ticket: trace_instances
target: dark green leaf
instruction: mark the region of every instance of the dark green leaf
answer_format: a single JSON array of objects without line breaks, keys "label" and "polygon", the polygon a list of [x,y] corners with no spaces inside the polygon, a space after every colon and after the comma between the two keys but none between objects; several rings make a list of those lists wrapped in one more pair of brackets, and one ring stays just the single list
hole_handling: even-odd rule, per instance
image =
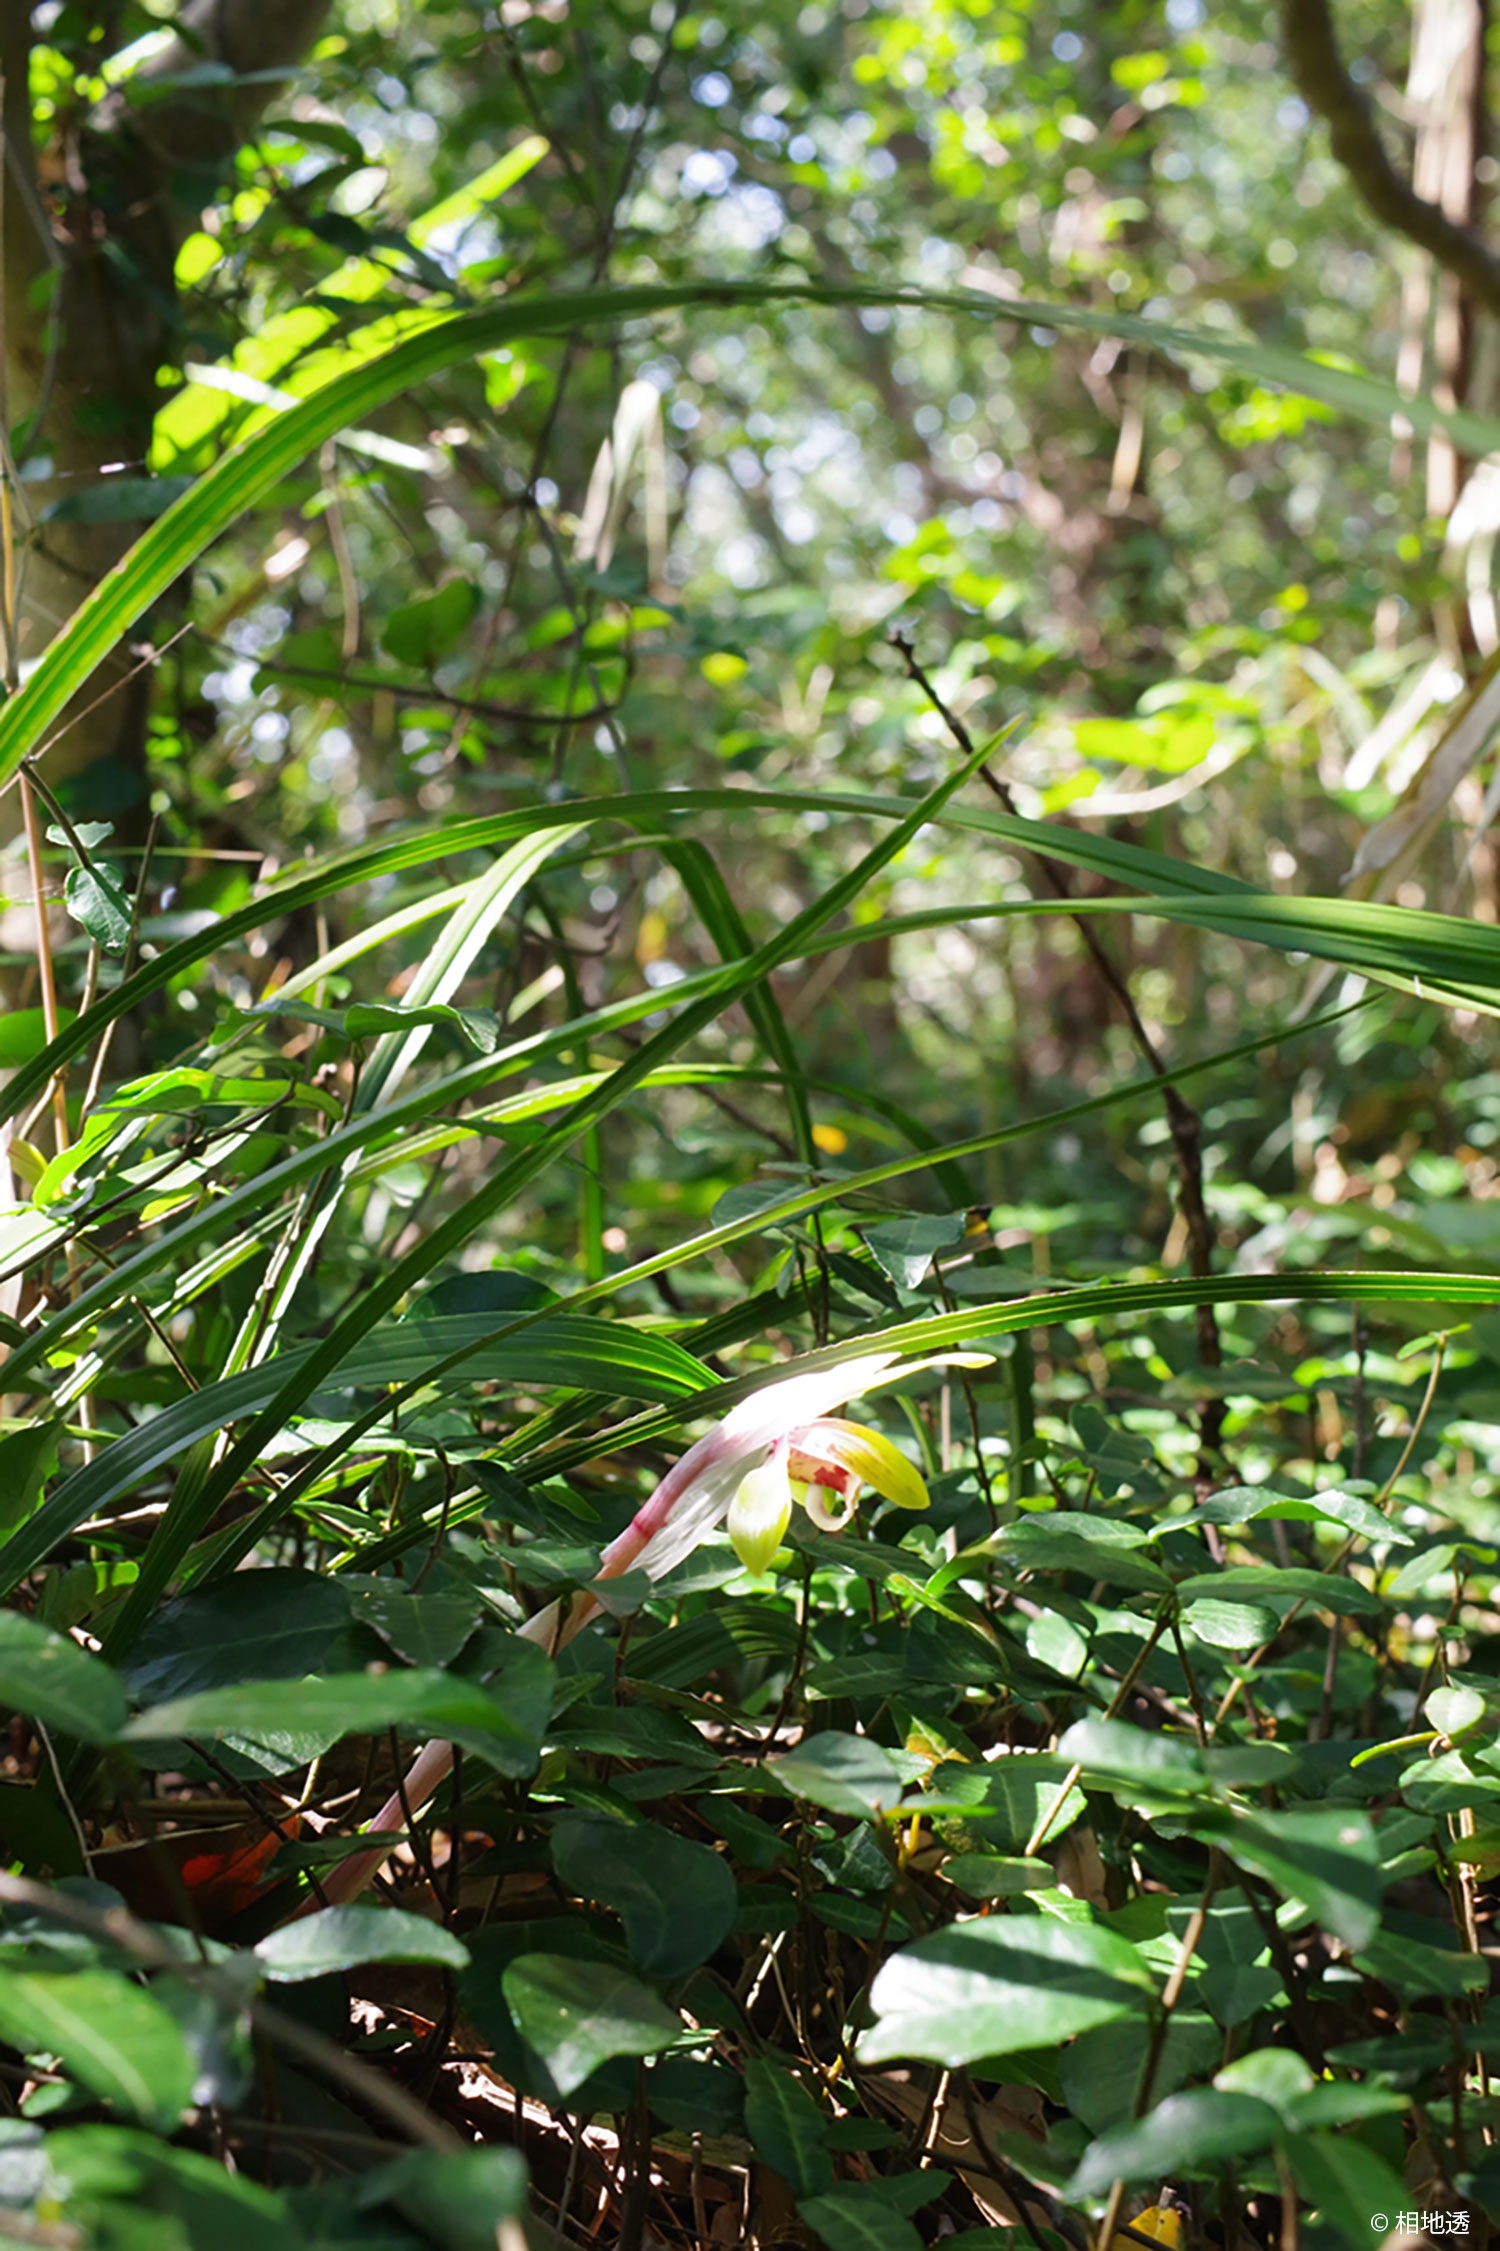
[{"label": "dark green leaf", "polygon": [[63,890],[69,912],[81,924],[90,939],[106,953],[119,956],[127,950],[132,917],[132,902],[117,871],[105,862],[95,861],[89,869],[78,865],[69,870]]},{"label": "dark green leaf", "polygon": [[901,1797],[902,1774],[889,1753],[867,1739],[831,1731],[811,1736],[796,1750],[765,1762],[761,1772],[768,1785],[836,1813],[868,1816],[894,1807]]},{"label": "dark green leaf", "polygon": [[881,2198],[875,2185],[847,2184],[799,2201],[799,2214],[828,2247],[828,2251],[921,2251],[922,2240],[910,2220]]},{"label": "dark green leaf", "polygon": [[540,1651],[523,1644],[527,1659],[518,1662],[516,1690],[494,1697],[475,1683],[450,1675],[415,1670],[242,1684],[232,1690],[208,1689],[143,1712],[122,1731],[124,1741],[145,1742],[194,1737],[248,1736],[305,1730],[326,1731],[336,1736],[370,1734],[394,1727],[412,1735],[445,1737],[476,1753],[506,1775],[524,1775],[535,1767],[545,1720],[544,1695],[549,1668]]},{"label": "dark green leaf", "polygon": [[1397,2215],[1415,2202],[1400,2175],[1380,2157],[1354,2138],[1329,2134],[1291,2134],[1285,2142],[1296,2188],[1307,2202],[1348,2245],[1363,2245],[1372,2241],[1372,2219],[1377,2213],[1386,2216],[1394,2228]]},{"label": "dark green leaf", "polygon": [[942,1862],[942,1874],[969,1897],[980,1899],[1011,1896],[1033,1890],[1050,1888],[1056,1882],[1056,1873],[1047,1861],[979,1853],[960,1853]]},{"label": "dark green leaf", "polygon": [[123,1674],[131,1693],[142,1702],[177,1697],[246,1681],[298,1677],[328,1665],[330,1654],[350,1617],[350,1596],[346,1584],[310,1572],[276,1567],[244,1572],[169,1601],[156,1613],[137,1643]]},{"label": "dark green leaf", "polygon": [[104,1662],[34,1619],[7,1610],[0,1613],[0,1703],[47,1725],[91,1743],[103,1743],[117,1736],[127,1719],[126,1698],[117,1678]]},{"label": "dark green leaf", "polygon": [[467,1046],[479,1054],[492,1055],[500,1045],[501,1021],[492,1011],[476,1008],[461,1008],[438,1003],[415,1005],[384,1002],[356,1004],[344,1011],[341,1028],[352,1039],[407,1032],[421,1026],[440,1026],[454,1031]]},{"label": "dark green leaf", "polygon": [[870,1993],[877,2021],[858,2043],[861,2059],[871,2064],[909,2057],[957,2066],[1027,2047],[1052,2045],[1092,2026],[1142,2011],[1154,1985],[1130,1944],[1103,1929],[1032,1915],[1013,1915],[972,1921],[932,1934],[890,1959],[878,1973]]},{"label": "dark green leaf", "polygon": [[371,1962],[426,1962],[462,1969],[470,1959],[464,1945],[440,1924],[401,1910],[351,1904],[326,1908],[283,1926],[258,1944],[254,1953],[266,1977],[274,1983],[297,1983]]},{"label": "dark green leaf", "polygon": [[746,2062],[745,2120],[747,2133],[758,2156],[787,2182],[798,2197],[814,2197],[832,2186],[833,2170],[826,2142],[827,2118],[795,2073],[768,2057],[751,2055]]},{"label": "dark green leaf", "polygon": [[381,634],[384,647],[402,663],[426,669],[434,667],[462,635],[478,607],[478,592],[468,581],[456,579],[432,595],[423,597],[391,610]]},{"label": "dark green leaf", "polygon": [[1196,1511],[1196,1520],[1218,1524],[1244,1523],[1256,1519],[1336,1522],[1370,1540],[1388,1545],[1410,1546],[1413,1538],[1359,1495],[1338,1490],[1320,1491],[1311,1495],[1283,1496],[1263,1487],[1229,1487],[1209,1496]]},{"label": "dark green leaf", "polygon": [[744,2088],[739,2075],[720,2064],[697,2061],[687,2057],[667,2056],[651,2067],[648,2083],[651,2111],[675,2131],[720,2136],[744,2132]]},{"label": "dark green leaf", "polygon": [[1268,2148],[1279,2133],[1277,2111],[1249,2095],[1201,2089],[1171,2096],[1143,2118],[1120,2127],[1093,2143],[1064,2191],[1070,2201],[1105,2197],[1112,2182],[1172,2179],[1213,2167],[1229,2158]]},{"label": "dark green leaf", "polygon": [[1210,1786],[1195,1745],[1115,1720],[1085,1719],[1068,1729],[1057,1745],[1057,1756],[1083,1768],[1086,1779],[1119,1779],[1168,1796],[1204,1794]]},{"label": "dark green leaf", "polygon": [[656,1710],[645,1704],[618,1707],[580,1703],[572,1705],[548,1731],[548,1740],[600,1756],[697,1764],[707,1769],[719,1765],[719,1756],[691,1724],[676,1713]]},{"label": "dark green leaf", "polygon": [[285,2197],[248,2179],[243,2172],[230,2173],[213,2157],[154,2138],[144,2132],[106,2125],[62,2126],[48,2135],[49,2172],[60,2191],[68,2223],[85,2228],[87,2241],[105,2251],[135,2251],[146,2244],[190,2251],[263,2251],[268,2241],[292,2237],[291,2217]]},{"label": "dark green leaf", "polygon": [[630,1828],[604,1817],[580,1814],[565,1817],[554,1830],[551,1853],[558,1877],[572,1892],[612,1909],[621,1916],[632,1962],[650,1978],[678,1978],[714,1953],[734,1923],[738,1895],[727,1861],[720,1854],[653,1824]]},{"label": "dark green leaf", "polygon": [[150,1994],[128,1979],[104,1970],[82,1970],[69,1974],[32,1973],[11,1969],[0,1959],[0,2039],[26,2053],[55,2053],[79,2083],[136,2117],[166,2129],[174,2128],[193,2095],[198,2069],[176,2021]]},{"label": "dark green leaf", "polygon": [[1052,1510],[1043,1515],[1028,1515],[1003,1528],[993,1541],[997,1551],[1028,1570],[1072,1570],[1087,1574],[1091,1579],[1131,1589],[1165,1592],[1170,1584],[1166,1574],[1150,1558],[1137,1552],[1151,1535],[1115,1520],[1062,1510]]},{"label": "dark green leaf", "polygon": [[1241,1866],[1267,1878],[1290,1898],[1305,1903],[1323,1925],[1352,1948],[1366,1947],[1379,1926],[1382,1888],[1377,1837],[1367,1814],[1356,1808],[1317,1808],[1243,1815],[1220,1834],[1224,1847]]},{"label": "dark green leaf", "polygon": [[576,2090],[601,2064],[613,2058],[656,2054],[680,2034],[680,2021],[649,1989],[625,1972],[599,1962],[531,1952],[511,1961],[502,1972],[502,1990],[519,2034],[545,2065],[562,2099]]},{"label": "dark green leaf", "polygon": [[39,522],[67,522],[91,524],[153,521],[182,496],[196,480],[184,475],[142,477],[116,474],[84,490],[68,494],[42,510]]},{"label": "dark green leaf", "polygon": [[1261,1595],[1289,1601],[1309,1602],[1321,1609],[1352,1615],[1380,1615],[1380,1598],[1364,1585],[1348,1577],[1297,1566],[1251,1565],[1227,1566],[1213,1572],[1191,1576],[1178,1583],[1178,1598],[1186,1604],[1205,1597],[1234,1600]]},{"label": "dark green leaf", "polygon": [[500,2223],[519,2220],[526,2210],[526,2167],[520,2155],[512,2149],[486,2146],[443,2151],[415,2149],[372,2174],[359,2186],[358,2203],[366,2209],[377,2203],[392,2204],[446,2251],[494,2251],[504,2239]]},{"label": "dark green leaf", "polygon": [[402,1659],[413,1666],[441,1668],[453,1661],[478,1625],[482,1607],[479,1595],[460,1588],[435,1588],[415,1594],[390,1581],[379,1581],[356,1592],[353,1607],[355,1618],[370,1626]]},{"label": "dark green leaf", "polygon": [[[1061,2093],[1069,2108],[1093,2135],[1111,2131],[1133,2118],[1135,2094],[1147,2053],[1156,2050],[1154,2091],[1158,2101],[1176,2092],[1191,2080],[1204,2078],[1223,2056],[1223,2033],[1213,2019],[1192,2006],[1179,2006],[1168,2021],[1158,2048],[1153,2023],[1141,2016],[1126,2017],[1086,2029],[1061,2051]],[[1188,1989],[1196,1997],[1196,1983]]]},{"label": "dark green leaf", "polygon": [[962,1212],[946,1215],[923,1215],[871,1224],[861,1232],[881,1269],[891,1281],[907,1289],[915,1289],[931,1265],[934,1254],[962,1240],[966,1221]]},{"label": "dark green leaf", "polygon": [[1183,1622],[1197,1640],[1210,1646],[1238,1651],[1254,1649],[1273,1639],[1279,1622],[1274,1612],[1254,1605],[1200,1598],[1185,1604],[1182,1614]]},{"label": "dark green leaf", "polygon": [[1390,1931],[1376,1931],[1359,1946],[1354,1965],[1407,1998],[1439,1996],[1456,2001],[1473,1992],[1488,1992],[1489,1982],[1488,1965],[1481,1957],[1428,1943]]},{"label": "dark green leaf", "polygon": [[0,1438],[0,1532],[8,1533],[30,1516],[40,1498],[43,1486],[56,1467],[62,1422],[41,1418]]},{"label": "dark green leaf", "polygon": [[946,1762],[933,1771],[923,1807],[934,1814],[957,1813],[966,1828],[1005,1855],[1022,1855],[1045,1817],[1047,1841],[1054,1844],[1086,1809],[1082,1790],[1069,1781],[1069,1764],[1053,1754],[1019,1752],[984,1764]]}]

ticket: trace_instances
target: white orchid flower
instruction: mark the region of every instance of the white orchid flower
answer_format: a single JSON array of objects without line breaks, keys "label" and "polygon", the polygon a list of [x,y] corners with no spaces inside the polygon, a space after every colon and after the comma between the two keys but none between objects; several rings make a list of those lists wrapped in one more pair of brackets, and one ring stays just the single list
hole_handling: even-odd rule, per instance
[{"label": "white orchid flower", "polygon": [[[888,1438],[865,1426],[831,1418],[833,1410],[880,1385],[932,1366],[988,1364],[989,1355],[949,1354],[910,1362],[889,1350],[783,1376],[739,1403],[673,1466],[627,1527],[605,1550],[595,1584],[637,1570],[657,1581],[687,1557],[728,1516],[733,1534],[736,1496],[749,1485],[741,1519],[763,1528],[770,1520],[764,1495],[780,1488],[754,1480],[754,1471],[780,1457],[795,1501],[800,1485],[819,1492],[826,1486],[849,1497],[864,1482],[901,1507],[920,1510],[929,1504],[926,1488],[918,1473]],[[519,1630],[550,1648],[560,1647],[602,1608],[596,1596],[584,1588],[564,1616],[554,1604]],[[849,1511],[833,1518],[820,1501],[808,1507],[814,1521],[832,1530],[847,1522]],[[740,1551],[749,1569],[761,1569]]]},{"label": "white orchid flower", "polygon": [[[926,1508],[928,1493],[918,1471],[882,1433],[835,1417],[835,1410],[878,1386],[933,1366],[988,1364],[990,1355],[956,1353],[912,1361],[887,1350],[785,1375],[738,1403],[669,1470],[623,1532],[605,1548],[594,1586],[639,1570],[655,1582],[675,1567],[727,1518],[732,1542],[746,1569],[762,1576],[776,1552],[798,1501],[818,1528],[835,1532],[849,1522],[861,1483],[906,1509]],[[452,1770],[452,1744],[429,1742],[371,1826],[378,1831],[402,1827]],[[583,1588],[565,1605],[555,1601],[523,1623],[518,1632],[553,1653],[604,1608],[593,1588]],[[383,1849],[345,1860],[323,1880],[330,1904],[356,1897],[387,1856]],[[842,1512],[829,1510],[825,1490],[843,1498]]]}]

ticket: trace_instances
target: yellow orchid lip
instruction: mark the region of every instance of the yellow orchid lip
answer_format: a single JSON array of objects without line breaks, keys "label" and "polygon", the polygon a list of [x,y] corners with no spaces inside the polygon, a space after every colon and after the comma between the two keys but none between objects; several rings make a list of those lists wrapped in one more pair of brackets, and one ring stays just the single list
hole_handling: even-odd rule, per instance
[{"label": "yellow orchid lip", "polygon": [[891,1440],[875,1429],[840,1418],[825,1418],[791,1433],[790,1475],[812,1485],[831,1485],[846,1492],[852,1479],[868,1485],[897,1507],[922,1512],[931,1505],[927,1485],[915,1467]]},{"label": "yellow orchid lip", "polygon": [[841,1532],[853,1517],[860,1485],[867,1485],[899,1507],[920,1511],[930,1506],[925,1481],[892,1441],[874,1429],[839,1418],[825,1418],[795,1430],[777,1443],[768,1456],[741,1478],[727,1512],[726,1531],[741,1565],[756,1577],[765,1577],[790,1523],[794,1503],[801,1506],[820,1531]]}]

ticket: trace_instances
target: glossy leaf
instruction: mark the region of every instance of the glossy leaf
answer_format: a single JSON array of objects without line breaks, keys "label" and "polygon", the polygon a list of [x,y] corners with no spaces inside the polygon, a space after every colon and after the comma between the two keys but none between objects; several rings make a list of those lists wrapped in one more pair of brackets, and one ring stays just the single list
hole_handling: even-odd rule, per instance
[{"label": "glossy leaf", "polygon": [[550,1667],[540,1651],[518,1642],[500,1695],[450,1674],[416,1670],[341,1675],[322,1678],[243,1683],[233,1689],[209,1688],[142,1712],[121,1731],[121,1740],[133,1743],[312,1730],[336,1736],[375,1733],[394,1727],[409,1735],[442,1735],[463,1745],[505,1775],[524,1775],[536,1766],[549,1700]]},{"label": "glossy leaf", "polygon": [[903,1788],[902,1773],[888,1753],[867,1738],[829,1732],[812,1736],[796,1750],[766,1761],[761,1771],[767,1785],[835,1813],[868,1816],[895,1808]]},{"label": "glossy leaf", "polygon": [[67,2072],[86,2088],[138,2119],[172,2130],[193,2096],[198,2069],[175,2019],[148,1991],[124,1977],[102,1970],[82,1970],[69,1974],[31,1972],[0,1963],[0,2039],[25,2054],[56,2053]]},{"label": "glossy leaf", "polygon": [[859,2042],[859,2055],[868,2065],[910,2057],[956,2067],[1031,2046],[1049,2046],[1095,2025],[1142,2012],[1154,1987],[1132,1946],[1094,1926],[1014,1915],[966,1922],[927,1937],[894,1956],[878,1972],[870,1993],[876,2021]]},{"label": "glossy leaf", "polygon": [[1224,1847],[1240,1865],[1270,1880],[1283,1894],[1310,1907],[1320,1922],[1353,1949],[1367,1945],[1380,1926],[1382,1888],[1376,1832],[1363,1809],[1330,1807],[1269,1812],[1241,1816],[1222,1836]]},{"label": "glossy leaf", "polygon": [[[503,2222],[519,2222],[527,2207],[526,2164],[517,2151],[503,2147],[473,2146],[452,2150],[411,2150],[376,2172],[361,2187],[356,2201],[366,2208],[389,2203],[448,2251],[495,2251]],[[369,2239],[369,2222],[362,2234]]]},{"label": "glossy leaf", "polygon": [[1297,1566],[1261,1565],[1227,1566],[1215,1572],[1191,1575],[1178,1583],[1179,1598],[1188,1603],[1205,1597],[1232,1600],[1268,1596],[1307,1603],[1342,1614],[1361,1616],[1380,1615],[1380,1597],[1356,1580]]},{"label": "glossy leaf", "polygon": [[1117,1721],[1090,1719],[1077,1722],[1058,1741],[1057,1756],[1083,1768],[1085,1781],[1118,1779],[1167,1796],[1204,1794],[1209,1785],[1197,1747],[1162,1733],[1149,1732]]},{"label": "glossy leaf", "polygon": [[158,1610],[122,1673],[136,1700],[146,1704],[243,1682],[301,1677],[325,1665],[350,1617],[350,1593],[342,1582],[310,1572],[276,1567],[237,1574],[217,1585],[196,1590],[167,1602]]},{"label": "glossy leaf", "polygon": [[648,1977],[671,1980],[696,1967],[714,1953],[731,1928],[738,1905],[737,1887],[724,1856],[654,1824],[630,1827],[609,1819],[580,1814],[566,1817],[553,1831],[552,1858],[558,1877],[570,1890],[621,1915],[632,1963]]},{"label": "glossy leaf", "polygon": [[1224,2161],[1267,2149],[1280,2131],[1277,2111],[1249,2094],[1202,2089],[1169,2097],[1144,2117],[1114,2130],[1090,2146],[1065,2191],[1070,2199],[1085,2200],[1106,2196],[1114,2180],[1157,2182],[1215,2168]]},{"label": "glossy leaf", "polygon": [[258,1943],[254,1957],[271,1983],[297,1983],[372,1962],[423,1962],[461,1970],[470,1959],[466,1947],[443,1926],[422,1916],[391,1908],[347,1905],[325,1908],[283,1926]]},{"label": "glossy leaf", "polygon": [[828,2118],[798,2077],[783,2064],[765,2056],[750,2056],[746,2064],[745,2123],[748,2134],[759,2157],[778,2172],[798,2197],[814,2197],[830,2189],[834,2171],[827,2146]]},{"label": "glossy leaf", "polygon": [[0,1612],[0,1703],[86,1742],[103,1743],[115,1737],[126,1722],[127,1708],[123,1690],[110,1668],[67,1636],[52,1631],[38,1620],[10,1611]]},{"label": "glossy leaf", "polygon": [[921,2251],[921,2239],[912,2223],[868,2185],[851,2184],[799,2202],[799,2214],[829,2251]]},{"label": "glossy leaf", "polygon": [[647,1987],[625,1972],[597,1962],[533,1953],[515,1958],[502,1972],[502,1990],[521,2038],[543,2062],[562,2099],[580,2087],[600,2065],[613,2058],[648,2056],[670,2044],[682,2030],[679,2020]]},{"label": "glossy leaf", "polygon": [[122,955],[126,950],[131,926],[132,904],[119,875],[108,863],[95,861],[90,867],[76,866],[69,871],[64,888],[68,909],[92,942],[108,955]]}]

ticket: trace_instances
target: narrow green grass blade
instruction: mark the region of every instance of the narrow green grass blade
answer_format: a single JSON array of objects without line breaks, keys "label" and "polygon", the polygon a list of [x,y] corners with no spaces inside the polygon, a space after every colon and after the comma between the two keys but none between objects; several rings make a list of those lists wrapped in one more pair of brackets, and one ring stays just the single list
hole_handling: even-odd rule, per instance
[{"label": "narrow green grass blade", "polygon": [[[754,950],[751,936],[713,857],[698,839],[686,838],[665,848],[662,856],[674,868],[722,960],[727,963],[746,957]],[[795,1047],[770,985],[761,983],[746,997],[746,1009],[763,1046],[778,1066],[793,1131],[794,1146],[801,1162],[810,1166],[817,1162],[811,1119]]]},{"label": "narrow green grass blade", "polygon": [[1481,455],[1500,448],[1500,423],[1466,410],[1446,410],[1373,377],[1332,368],[1277,347],[1086,308],[994,300],[982,294],[854,285],[703,281],[682,285],[642,285],[510,299],[484,310],[442,319],[336,378],[230,451],[154,523],[68,622],[23,687],[0,712],[0,783],[9,778],[109,652],[184,570],[318,446],[395,398],[463,360],[505,344],[694,307],[742,312],[792,304],[884,306],[900,302],[995,322],[1022,321],[1120,337],[1168,353],[1214,359],[1383,427],[1399,412],[1422,434],[1443,430],[1462,448]]},{"label": "narrow green grass blade", "polygon": [[[469,1359],[474,1376],[544,1385],[577,1385],[615,1396],[656,1400],[690,1395],[710,1382],[705,1370],[679,1346],[617,1322],[561,1314],[510,1340],[496,1340],[482,1317],[465,1316],[392,1322],[361,1351],[352,1351],[338,1374],[341,1388],[429,1380],[428,1370],[456,1352]],[[197,1390],[107,1447],[97,1459],[64,1481],[0,1552],[0,1587],[7,1594],[83,1522],[113,1505],[164,1464],[271,1400],[316,1359],[317,1347],[306,1346]]]},{"label": "narrow green grass blade", "polygon": [[[684,789],[537,806],[439,827],[408,831],[325,858],[311,871],[302,869],[266,887],[258,899],[168,947],[78,1018],[0,1090],[0,1119],[22,1113],[61,1066],[87,1051],[108,1024],[238,938],[354,886],[482,851],[492,852],[547,827],[608,823],[639,831],[718,812],[741,821],[748,807],[779,813],[859,814],[900,821],[910,813],[914,800],[897,796],[769,790]],[[949,807],[935,816],[940,823],[984,834],[1132,887],[1160,894],[1256,895],[1248,884],[1130,845],[978,808]]]},{"label": "narrow green grass blade", "polygon": [[[743,1239],[784,1217],[793,1217],[917,1169],[931,1159],[906,1159],[789,1195],[784,1202],[742,1220],[725,1224],[575,1294],[567,1303],[574,1308],[604,1300],[629,1285]],[[332,1469],[341,1450],[401,1405],[403,1398],[420,1386],[415,1380],[356,1422],[336,1446],[326,1447],[294,1473],[277,1500],[250,1524],[238,1541],[214,1557],[213,1576],[230,1567],[254,1546],[280,1514],[289,1510]],[[1161,1087],[1208,1066],[1183,1066],[1162,1075],[1143,1078],[1108,1095],[1093,1098],[1041,1120],[1024,1121],[955,1146],[964,1155],[1098,1112],[1131,1095],[1158,1097]],[[1352,1011],[1346,1008],[1293,1028],[1272,1033],[1212,1060],[1218,1062],[1242,1058],[1304,1031],[1318,1030]],[[441,1367],[428,1369],[420,1381],[429,1382],[454,1372],[477,1347],[471,1344],[455,1352]],[[545,1316],[536,1313],[503,1324],[492,1334],[508,1338]],[[674,1426],[669,1422],[655,1422],[639,1436],[653,1439]],[[589,1440],[579,1458],[597,1450],[596,1441]],[[404,1541],[382,1547],[398,1553]]]},{"label": "narrow green grass blade", "polygon": [[[371,1285],[227,1451],[211,1477],[193,1484],[183,1507],[174,1496],[142,1559],[139,1578],[122,1608],[110,1647],[124,1646],[138,1632],[195,1539],[261,1451],[314,1391],[326,1382],[359,1341],[433,1269],[457,1251],[489,1215],[500,1208],[723,1009],[724,997],[717,991],[684,1008],[546,1138],[498,1169],[484,1187]],[[955,768],[849,871],[782,931],[734,969],[733,993],[744,993],[785,959],[794,958],[809,935],[844,911],[873,876],[894,857],[979,766],[981,751]]]}]

